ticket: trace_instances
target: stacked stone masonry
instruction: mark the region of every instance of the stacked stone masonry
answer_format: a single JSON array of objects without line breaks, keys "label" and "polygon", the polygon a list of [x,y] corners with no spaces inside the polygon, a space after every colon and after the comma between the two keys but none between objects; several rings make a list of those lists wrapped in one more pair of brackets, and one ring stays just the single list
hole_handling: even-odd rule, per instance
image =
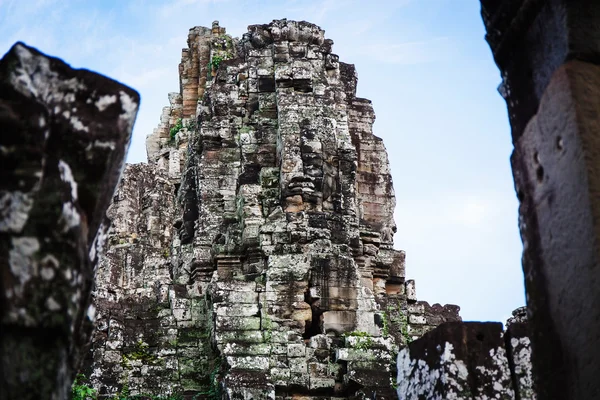
[{"label": "stacked stone masonry", "polygon": [[370,101],[356,97],[357,75],[353,65],[340,62],[323,30],[311,23],[277,20],[267,25],[251,25],[241,39],[229,37],[216,21],[211,28],[191,28],[180,66],[180,93],[171,93],[156,130],[147,138],[148,164],[127,166],[108,214],[113,223],[108,249],[99,266],[94,299],[99,322],[86,372],[104,397],[110,397],[127,386],[131,393],[163,394],[175,392],[209,398],[252,399],[315,399],[394,398],[395,356],[397,349],[443,322],[460,320],[457,306],[432,306],[416,299],[414,280],[405,280],[404,252],[393,248],[395,196],[383,140],[373,135],[374,112]]}]

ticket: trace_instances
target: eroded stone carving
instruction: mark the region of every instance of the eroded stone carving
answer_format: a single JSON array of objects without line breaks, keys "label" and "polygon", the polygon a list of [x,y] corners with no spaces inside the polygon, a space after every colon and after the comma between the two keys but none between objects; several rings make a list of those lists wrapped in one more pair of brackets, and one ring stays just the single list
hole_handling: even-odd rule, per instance
[{"label": "eroded stone carving", "polygon": [[128,166],[109,213],[115,228],[109,240],[110,247],[98,270],[98,288],[94,296],[101,324],[95,335],[91,379],[104,395],[114,394],[126,383],[134,393],[207,393],[218,389],[228,398],[282,399],[300,395],[309,398],[369,396],[392,399],[393,361],[398,347],[445,321],[459,320],[458,307],[433,305],[417,301],[413,281],[405,282],[404,252],[393,249],[395,197],[383,140],[373,135],[374,112],[370,101],[355,97],[357,77],[354,66],[340,62],[323,30],[311,23],[279,20],[266,25],[252,25],[240,40],[229,37],[216,22],[212,28],[192,28],[180,63],[181,93],[169,95],[170,106],[164,109],[159,126],[148,139],[149,166]]}]

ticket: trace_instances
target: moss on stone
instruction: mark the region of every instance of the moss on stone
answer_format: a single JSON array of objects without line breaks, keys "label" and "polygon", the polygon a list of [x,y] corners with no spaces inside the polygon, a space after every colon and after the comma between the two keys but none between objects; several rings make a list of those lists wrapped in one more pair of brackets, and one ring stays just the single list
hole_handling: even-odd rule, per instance
[{"label": "moss on stone", "polygon": [[144,364],[153,365],[157,365],[161,360],[157,356],[150,353],[149,350],[149,346],[141,340],[137,342],[134,350],[130,352],[122,354],[122,360],[121,364],[124,368],[128,369],[132,369],[131,361],[140,361]]}]

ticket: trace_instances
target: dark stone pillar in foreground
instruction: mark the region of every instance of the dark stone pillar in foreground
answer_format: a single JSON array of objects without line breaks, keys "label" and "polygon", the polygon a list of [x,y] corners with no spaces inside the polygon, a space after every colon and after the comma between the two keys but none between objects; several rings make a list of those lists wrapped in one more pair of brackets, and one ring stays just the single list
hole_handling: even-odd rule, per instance
[{"label": "dark stone pillar in foreground", "polygon": [[95,311],[89,306],[95,263],[106,233],[106,227],[103,223],[105,212],[119,178],[139,103],[139,96],[135,91],[107,78],[86,70],[74,70],[60,60],[46,56],[18,42],[0,62],[0,373],[0,399],[68,399],[72,379],[89,339]]},{"label": "dark stone pillar in foreground", "polygon": [[519,220],[524,249],[523,260],[533,354],[533,372],[539,399],[600,399],[600,263],[600,2],[593,0],[522,0],[516,1],[482,0],[482,15],[488,32],[486,37],[503,78],[500,90],[507,103],[515,149],[511,159],[517,194],[520,201]]}]

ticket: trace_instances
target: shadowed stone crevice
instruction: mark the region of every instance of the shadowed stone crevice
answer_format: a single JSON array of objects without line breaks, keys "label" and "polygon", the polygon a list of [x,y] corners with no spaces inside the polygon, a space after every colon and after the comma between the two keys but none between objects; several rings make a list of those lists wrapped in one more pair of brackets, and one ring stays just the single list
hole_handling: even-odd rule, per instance
[{"label": "shadowed stone crevice", "polygon": [[305,324],[305,331],[303,335],[303,339],[307,340],[317,335],[325,333],[323,330],[323,317],[324,310],[321,309],[320,297],[313,297],[311,293],[316,293],[316,290],[311,290],[310,286],[305,292],[304,297],[304,301],[310,306],[311,310],[311,315],[310,320],[307,320]]}]

